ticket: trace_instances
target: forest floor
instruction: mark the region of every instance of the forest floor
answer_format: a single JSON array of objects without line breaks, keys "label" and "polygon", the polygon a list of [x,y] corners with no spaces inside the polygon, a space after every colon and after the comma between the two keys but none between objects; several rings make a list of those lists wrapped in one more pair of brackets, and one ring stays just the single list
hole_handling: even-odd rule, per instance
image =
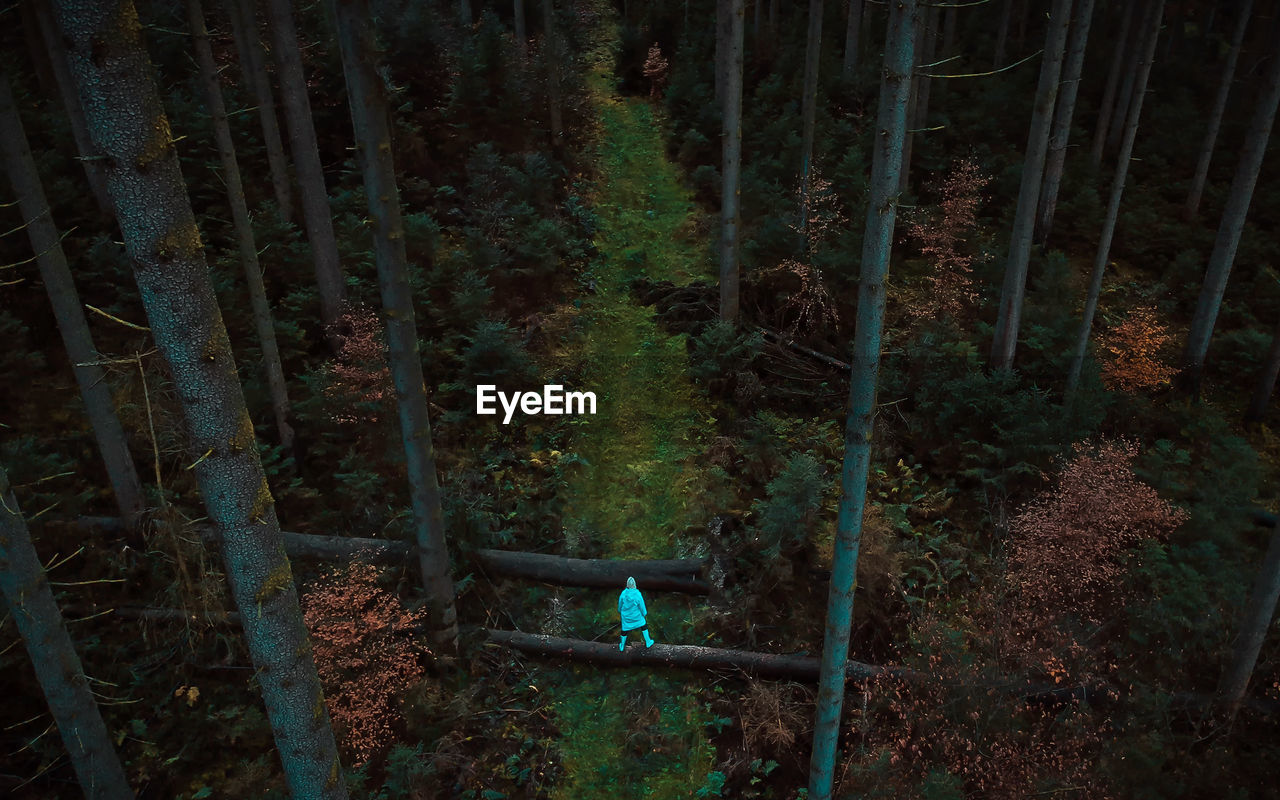
[{"label": "forest floor", "polygon": [[[696,463],[714,422],[703,398],[690,381],[685,336],[670,336],[656,326],[652,311],[633,299],[629,284],[639,276],[682,284],[709,274],[704,240],[694,235],[697,209],[666,154],[662,125],[648,101],[618,96],[610,62],[602,59],[589,72],[590,97],[599,122],[595,144],[597,185],[593,205],[599,223],[593,240],[600,256],[583,282],[592,288],[567,313],[579,333],[558,359],[570,360],[584,387],[598,394],[597,415],[575,418],[571,448],[583,464],[568,480],[564,521],[572,551],[589,538],[597,555],[616,558],[656,558],[688,555],[693,551],[683,532],[706,524],[694,499],[707,494],[709,477]],[[686,798],[705,781],[716,760],[707,729],[711,717],[690,690],[688,674],[645,669],[603,671],[588,666],[557,670],[558,684],[550,690],[560,729],[564,777],[553,796],[562,800],[601,798]],[[647,593],[650,630],[657,641],[690,641],[697,613],[690,601]],[[586,601],[579,624],[612,642],[618,634],[616,593],[598,592]],[[644,646],[634,635],[630,647]],[[569,635],[593,637],[580,630]]]}]

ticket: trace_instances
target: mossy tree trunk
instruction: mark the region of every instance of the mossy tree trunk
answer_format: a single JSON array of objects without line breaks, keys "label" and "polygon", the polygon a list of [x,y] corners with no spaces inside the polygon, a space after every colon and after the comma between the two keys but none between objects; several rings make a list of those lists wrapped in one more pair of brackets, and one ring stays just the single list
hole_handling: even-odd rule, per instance
[{"label": "mossy tree trunk", "polygon": [[1183,369],[1180,379],[1185,389],[1198,397],[1206,354],[1265,155],[1280,99],[1280,49],[1273,42],[1271,63],[1258,96],[1254,114],[1247,131],[1237,168],[1230,187],[1192,322],[1182,359]]},{"label": "mossy tree trunk", "polygon": [[1093,13],[1094,0],[1080,0],[1075,19],[1072,24],[1059,95],[1055,109],[1038,209],[1035,241],[1043,245],[1047,242],[1051,230],[1065,163],[1066,151],[1074,116],[1075,105],[1084,62]]},{"label": "mossy tree trunk", "polygon": [[54,597],[4,469],[0,465],[0,591],[6,600],[9,613],[23,641],[83,792],[91,800],[125,800],[134,796],[92,693]]},{"label": "mossy tree trunk", "polygon": [[103,369],[95,363],[100,357],[93,341],[59,235],[32,156],[7,76],[0,75],[0,149],[3,155],[3,167],[13,188],[66,351],[70,359],[85,409],[110,481],[117,506],[127,526],[133,526],[146,507],[142,486],[129,450],[127,438],[120,423]]},{"label": "mossy tree trunk", "polygon": [[108,184],[154,341],[172,376],[190,438],[192,465],[211,523],[219,529],[227,578],[242,619],[246,642],[292,795],[299,798],[346,799],[347,791],[272,499],[258,454],[257,445],[169,127],[141,37],[141,27],[133,3],[116,0],[58,0],[56,14],[94,143],[106,156]]},{"label": "mossy tree trunk", "polygon": [[744,16],[743,0],[717,0],[717,18],[725,24],[718,31],[724,35],[720,48],[724,87],[722,123],[722,191],[719,238],[719,267],[720,289],[719,319],[736,323],[739,309],[740,193],[741,136]]},{"label": "mossy tree trunk", "polygon": [[1222,71],[1220,82],[1209,117],[1207,130],[1183,212],[1184,220],[1191,221],[1197,217],[1218,134],[1235,72],[1237,62],[1252,10],[1252,0],[1241,0],[1238,16],[1231,43]]},{"label": "mossy tree trunk", "polygon": [[330,0],[335,6],[339,42],[356,142],[357,158],[362,170],[373,231],[374,253],[384,311],[391,373],[396,392],[421,572],[435,643],[450,651],[456,649],[457,621],[426,393],[418,341],[401,212],[392,152],[389,105],[386,87],[377,72],[377,49],[367,0]]},{"label": "mossy tree trunk", "polygon": [[250,0],[225,0],[230,18],[243,78],[248,85],[258,109],[259,120],[278,212],[283,221],[291,222],[293,218],[293,205],[291,181],[276,111],[273,91],[266,66],[266,54],[261,42],[254,3]]},{"label": "mossy tree trunk", "polygon": [[[291,0],[267,0],[269,23],[292,155],[300,190],[303,222],[312,253],[321,307],[321,317],[327,329],[334,325],[342,313],[346,290],[332,223],[332,216],[317,144],[292,8]],[[330,335],[331,346],[336,346],[336,339]]]},{"label": "mossy tree trunk", "polygon": [[898,0],[889,5],[883,78],[875,126],[868,211],[866,216],[853,346],[849,405],[844,437],[845,445],[837,523],[828,598],[810,772],[809,797],[813,800],[830,800],[843,700],[856,579],[856,570],[866,496],[885,304],[885,284],[891,252],[914,52],[914,40],[919,11],[915,0]]},{"label": "mossy tree trunk", "polygon": [[993,369],[1012,369],[1015,355],[1032,241],[1033,229],[1043,174],[1053,112],[1056,100],[1072,6],[1071,0],[1054,0],[1049,20],[1045,46],[1030,126],[1011,238],[990,360]]},{"label": "mossy tree trunk", "polygon": [[254,235],[244,195],[240,172],[213,56],[199,0],[187,0],[187,15],[207,110],[210,116],[223,173],[236,241],[249,292],[251,310],[260,346],[274,418],[281,446],[286,450],[292,449],[294,432],[290,424],[290,404],[275,333],[273,317],[263,281]]},{"label": "mossy tree trunk", "polygon": [[1163,14],[1164,0],[1157,0],[1148,7],[1140,29],[1144,47],[1140,57],[1138,73],[1135,77],[1136,90],[1131,111],[1127,116],[1123,138],[1097,248],[1081,323],[1066,381],[1065,396],[1066,403],[1069,407],[1077,389],[1091,333],[1092,322],[1096,312],[1117,221],[1119,209],[1135,142],[1147,85],[1155,55],[1156,45]]}]

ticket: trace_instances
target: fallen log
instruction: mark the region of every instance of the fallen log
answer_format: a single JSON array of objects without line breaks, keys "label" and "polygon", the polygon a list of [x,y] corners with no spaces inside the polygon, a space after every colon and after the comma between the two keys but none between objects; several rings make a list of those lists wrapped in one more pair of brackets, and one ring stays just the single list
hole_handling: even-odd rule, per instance
[{"label": "fallen log", "polygon": [[[353,537],[340,537],[282,531],[286,553],[290,558],[339,561],[358,559],[369,563],[397,565],[403,563],[412,552],[412,545],[403,542]],[[202,540],[206,545],[215,546],[220,542],[220,535],[216,528],[204,525],[200,530]]]},{"label": "fallen log", "polygon": [[[621,652],[616,644],[595,642],[504,630],[485,629],[491,643],[510,647],[531,654],[619,666],[636,666],[675,667],[695,669],[736,669],[759,677],[784,678],[816,683],[819,673],[819,659],[807,656],[769,654],[690,645],[656,643],[652,647],[632,646]],[[920,673],[900,668],[885,667],[849,660],[845,672],[850,679],[864,679],[887,674],[908,679],[925,677]]]},{"label": "fallen log", "polygon": [[620,591],[628,577],[634,577],[640,590],[679,592],[704,595],[710,593],[710,584],[698,577],[705,562],[700,559],[632,560],[577,559],[546,554],[482,549],[474,552],[475,562],[489,572],[561,585],[616,589]]},{"label": "fallen log", "polygon": [[[545,554],[481,549],[475,552],[474,559],[480,567],[491,573],[531,579],[559,585],[622,589],[628,577],[635,577],[641,589],[707,595],[711,586],[699,576],[705,561],[698,559],[634,560],[576,559]],[[332,561],[359,559],[376,564],[398,565],[404,563],[413,552],[413,546],[405,542],[353,537],[341,537],[283,531],[285,552],[290,558]],[[119,519],[111,517],[80,517],[76,524],[84,530],[102,530],[118,533],[122,529]],[[198,528],[202,540],[207,546],[216,547],[221,540],[218,531],[212,525]]]},{"label": "fallen log", "polygon": [[836,368],[846,371],[851,369],[851,365],[828,355],[799,344],[789,337],[761,326],[757,326],[761,333],[782,345],[786,346]]},{"label": "fallen log", "polygon": [[[646,666],[697,669],[735,669],[754,676],[817,683],[821,661],[817,657],[773,654],[689,645],[655,643],[651,648],[631,644],[624,652],[613,644],[485,628],[489,642],[535,655],[616,666]],[[1025,702],[1054,706],[1085,702],[1096,704],[1116,701],[1119,695],[1101,685],[1056,687],[1016,681],[1005,685],[981,684],[977,688],[996,693],[1019,697]],[[846,661],[846,679],[863,680],[879,677],[892,677],[914,685],[938,681],[937,676],[904,667],[889,667],[851,660]]]}]

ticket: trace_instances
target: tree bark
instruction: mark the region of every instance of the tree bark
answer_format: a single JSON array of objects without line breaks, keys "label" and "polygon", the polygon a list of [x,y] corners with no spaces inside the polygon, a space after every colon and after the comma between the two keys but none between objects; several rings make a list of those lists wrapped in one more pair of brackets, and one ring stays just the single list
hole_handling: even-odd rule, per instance
[{"label": "tree bark", "polygon": [[67,115],[79,158],[91,191],[100,210],[105,214],[114,215],[114,208],[107,189],[105,175],[99,155],[94,149],[87,128],[84,111],[82,107],[69,71],[65,47],[58,35],[52,17],[49,3],[44,0],[32,4],[40,35],[48,54],[48,61]]},{"label": "tree bark", "polygon": [[1043,174],[1053,112],[1056,99],[1072,5],[1071,0],[1054,0],[1046,34],[1046,42],[1030,127],[1002,292],[997,323],[991,353],[991,364],[994,369],[1012,369],[1015,355],[1036,211]]},{"label": "tree bark", "polygon": [[256,103],[278,213],[284,222],[289,223],[293,221],[293,206],[291,180],[278,122],[272,87],[266,68],[266,56],[259,34],[254,3],[250,0],[226,0],[226,5],[232,24],[233,34],[240,59],[242,76],[248,85]]},{"label": "tree bark", "polygon": [[1219,687],[1219,700],[1229,715],[1234,716],[1243,702],[1260,651],[1272,621],[1280,594],[1280,528],[1272,533],[1269,545],[1249,595],[1239,633],[1234,644],[1230,662]]},{"label": "tree bark", "polygon": [[737,322],[739,306],[739,276],[741,117],[743,61],[743,0],[718,0],[718,15],[727,16],[726,34],[727,38],[722,49],[725,79],[722,128],[722,190],[719,267],[720,275],[720,297],[719,318],[724,321]]},{"label": "tree bark", "polygon": [[514,32],[515,42],[519,63],[524,64],[527,60],[527,40],[528,36],[526,24],[524,0],[513,0]]},{"label": "tree bark", "polygon": [[708,595],[711,586],[699,576],[705,561],[698,559],[659,560],[631,560],[580,559],[535,553],[482,549],[474,552],[473,559],[486,571],[513,577],[525,578],[559,585],[619,589],[625,586],[628,577],[634,577],[639,588],[645,591],[666,591]]},{"label": "tree bark", "polygon": [[563,126],[560,77],[560,42],[554,19],[555,12],[554,0],[542,0],[545,45],[544,49],[546,61],[548,89],[549,118],[553,149],[560,149]]},{"label": "tree bark", "polygon": [[1055,109],[1052,130],[1050,136],[1044,177],[1038,207],[1038,220],[1034,241],[1045,246],[1050,234],[1064,167],[1067,147],[1074,116],[1074,111],[1084,60],[1095,0],[1081,0],[1076,18],[1072,25],[1060,92]]},{"label": "tree bark", "polygon": [[1198,216],[1199,208],[1220,126],[1225,110],[1239,54],[1248,25],[1253,0],[1242,0],[1237,21],[1226,60],[1223,66],[1222,75],[1209,118],[1205,136],[1182,216],[1185,220],[1192,221]]},{"label": "tree bark", "polygon": [[347,791],[274,507],[258,454],[256,442],[173,141],[143,42],[137,12],[128,0],[58,0],[56,14],[94,142],[108,158],[107,178],[129,257],[156,345],[172,376],[190,436],[192,465],[210,521],[220,529],[227,579],[244,624],[245,636],[292,796],[325,799],[347,798]]},{"label": "tree bark", "polygon": [[802,152],[801,157],[799,234],[802,253],[806,251],[807,225],[809,214],[809,194],[811,179],[816,121],[817,89],[819,64],[821,51],[823,0],[810,0],[806,44],[804,81],[802,91]]},{"label": "tree bark", "polygon": [[1261,422],[1265,416],[1267,408],[1274,391],[1277,380],[1280,375],[1280,323],[1275,330],[1265,365],[1245,416],[1245,423],[1254,423]]},{"label": "tree bark", "polygon": [[1077,389],[1091,333],[1092,322],[1095,315],[1115,229],[1129,165],[1131,160],[1145,94],[1156,50],[1156,43],[1163,13],[1164,0],[1156,0],[1148,9],[1140,27],[1141,37],[1145,44],[1140,56],[1139,68],[1135,80],[1136,89],[1131,110],[1127,116],[1122,143],[1093,266],[1088,292],[1071,364],[1069,368],[1064,396],[1066,405],[1070,407]]},{"label": "tree bark", "polygon": [[117,506],[128,527],[132,527],[146,507],[142,486],[128,447],[128,441],[120,423],[103,369],[95,364],[99,359],[49,205],[28,144],[7,76],[0,75],[0,145],[4,168],[12,185],[66,351],[69,356],[86,412],[110,481]]},{"label": "tree bark", "polygon": [[[1131,52],[1127,54],[1126,65],[1122,73],[1120,87],[1116,105],[1104,143],[1104,152],[1115,152],[1119,146],[1128,115],[1132,108],[1136,75],[1138,71],[1145,34],[1140,29]],[[1147,0],[1138,4],[1140,18],[1145,19],[1151,0]]]},{"label": "tree bark", "polygon": [[[32,0],[19,0],[15,4],[20,19],[21,37],[24,41],[41,93],[47,96],[61,93],[51,63],[51,53],[44,44],[41,29],[41,24],[37,21],[36,10],[37,3]],[[8,10],[14,10],[12,5]]]},{"label": "tree bark", "polygon": [[845,444],[832,569],[829,588],[810,772],[809,796],[815,800],[830,800],[847,665],[858,554],[865,505],[885,303],[885,280],[890,260],[913,60],[914,40],[919,11],[915,0],[900,0],[889,5],[883,77],[876,120],[868,207],[865,225],[851,366],[850,399],[844,438]]},{"label": "tree bark", "polygon": [[362,170],[373,231],[374,254],[386,325],[390,370],[395,388],[420,567],[434,644],[451,652],[457,649],[457,619],[424,378],[418,340],[399,196],[392,154],[389,106],[386,87],[376,70],[378,56],[367,0],[334,0],[339,41],[356,143],[357,158]]},{"label": "tree bark", "polygon": [[[267,6],[273,46],[291,149],[300,190],[303,221],[312,252],[321,307],[321,316],[326,329],[331,331],[342,313],[346,294],[345,279],[340,265],[330,206],[317,144],[292,8],[291,0],[268,0]],[[338,347],[336,337],[330,332],[330,347]]]},{"label": "tree bark", "polygon": [[210,116],[220,160],[238,249],[248,288],[252,314],[261,351],[274,418],[281,446],[287,451],[293,448],[294,431],[290,424],[291,408],[275,333],[273,317],[263,281],[254,235],[245,198],[236,154],[211,48],[199,0],[187,0],[187,13],[206,106]]},{"label": "tree bark", "polygon": [[[413,553],[413,548],[406,542],[367,538],[330,536],[282,531],[281,535],[285,552],[289,557],[306,560],[339,561],[360,560],[371,564],[402,565]],[[200,530],[201,539],[207,546],[218,546],[222,540],[218,529],[204,525]]]},{"label": "tree bark", "polygon": [[1130,35],[1134,10],[1137,3],[1128,2],[1124,4],[1124,9],[1121,24],[1114,48],[1111,64],[1100,105],[1091,150],[1091,163],[1095,170],[1102,164],[1103,147],[1111,122],[1116,110],[1116,94],[1125,62],[1125,56],[1130,45]]},{"label": "tree bark", "polygon": [[861,34],[861,23],[863,12],[863,0],[849,0],[849,5],[845,35],[845,43],[842,67],[842,75],[845,80],[851,80],[857,67]]},{"label": "tree bark", "polygon": [[[88,800],[123,800],[134,797],[98,707],[90,690],[80,661],[56,603],[4,469],[0,465],[0,591],[7,602],[9,613],[23,641],[83,792]],[[5,78],[4,91],[8,94],[8,82]]]},{"label": "tree bark", "polygon": [[1193,396],[1198,396],[1205,358],[1223,296],[1262,164],[1280,100],[1280,53],[1274,53],[1245,139],[1240,158],[1228,195],[1192,323],[1182,361],[1183,365],[1182,382]]},{"label": "tree bark", "polygon": [[[910,173],[913,156],[915,132],[927,127],[928,106],[932,80],[925,74],[913,74],[911,96],[908,106],[907,120],[899,182],[899,192],[905,194],[910,186]],[[917,29],[915,51],[918,55],[916,59],[922,65],[932,63],[936,52],[938,8],[930,7],[923,12],[921,24]]]},{"label": "tree bark", "polygon": [[[623,652],[614,644],[504,630],[486,629],[489,641],[531,654],[617,666],[646,666],[697,669],[737,669],[755,676],[813,682],[819,677],[819,659],[811,657],[762,653],[699,646],[656,643],[651,647],[630,647]],[[918,673],[898,668],[891,668],[849,660],[844,665],[845,676],[853,681],[885,675],[916,677]]]},{"label": "tree bark", "polygon": [[1012,14],[1013,0],[1004,0],[999,23],[993,60],[993,69],[999,69],[1003,67],[1006,59],[1006,47]]}]

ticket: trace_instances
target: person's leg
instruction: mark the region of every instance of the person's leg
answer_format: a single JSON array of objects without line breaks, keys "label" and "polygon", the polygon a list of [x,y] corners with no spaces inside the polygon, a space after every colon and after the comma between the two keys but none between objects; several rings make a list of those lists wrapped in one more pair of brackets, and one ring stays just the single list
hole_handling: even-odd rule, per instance
[{"label": "person's leg", "polygon": [[647,625],[640,629],[643,635],[646,646],[646,648],[650,647],[654,644],[654,640],[650,636]]},{"label": "person's leg", "polygon": [[621,634],[621,641],[619,647],[620,651],[625,651],[626,644],[628,631],[623,630]]}]

